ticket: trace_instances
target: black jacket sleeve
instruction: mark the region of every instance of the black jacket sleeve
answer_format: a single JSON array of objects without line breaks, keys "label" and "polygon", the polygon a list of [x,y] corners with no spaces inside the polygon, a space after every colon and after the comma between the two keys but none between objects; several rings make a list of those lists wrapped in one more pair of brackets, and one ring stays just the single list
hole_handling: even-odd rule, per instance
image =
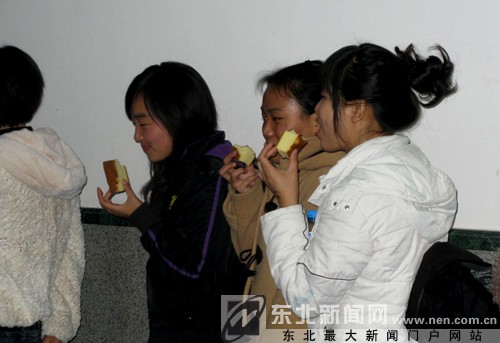
[{"label": "black jacket sleeve", "polygon": [[151,258],[164,267],[191,279],[198,279],[206,268],[216,268],[217,261],[222,262],[227,256],[227,242],[229,235],[229,229],[222,211],[222,205],[227,193],[227,184],[214,169],[210,169],[206,172],[197,173],[196,177],[189,177],[184,184],[174,203],[163,218],[158,216],[145,204],[139,207],[129,218],[130,222],[143,233],[141,240],[144,247],[150,254]]},{"label": "black jacket sleeve", "polygon": [[149,228],[153,227],[161,223],[161,217],[157,216],[149,207],[146,203],[143,203],[137,210],[133,212],[131,216],[130,215],[128,219],[131,224],[140,230],[142,234],[146,234]]}]

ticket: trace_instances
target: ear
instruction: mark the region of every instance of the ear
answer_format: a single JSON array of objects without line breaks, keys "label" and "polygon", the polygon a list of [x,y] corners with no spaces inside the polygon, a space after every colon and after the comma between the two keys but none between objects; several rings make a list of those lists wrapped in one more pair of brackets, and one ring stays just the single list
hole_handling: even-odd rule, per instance
[{"label": "ear", "polygon": [[349,116],[350,119],[353,124],[358,123],[366,119],[367,111],[369,106],[365,100],[352,100],[354,101],[350,101],[346,104],[348,108]]},{"label": "ear", "polygon": [[319,120],[319,118],[318,114],[314,113],[308,116],[308,120],[313,131],[313,134],[316,135],[320,128],[318,118]]}]

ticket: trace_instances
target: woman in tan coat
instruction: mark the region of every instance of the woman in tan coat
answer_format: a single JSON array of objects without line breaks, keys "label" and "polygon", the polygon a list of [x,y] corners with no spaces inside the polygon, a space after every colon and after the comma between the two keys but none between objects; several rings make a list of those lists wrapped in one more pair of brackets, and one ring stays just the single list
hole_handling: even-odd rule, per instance
[{"label": "woman in tan coat", "polygon": [[[319,140],[315,135],[319,128],[314,108],[321,96],[320,71],[323,62],[315,61],[306,61],[268,74],[259,81],[259,86],[266,87],[263,97],[261,110],[263,119],[262,132],[266,142],[276,145],[284,131],[293,129],[307,139],[307,144],[298,154],[300,191],[299,200],[306,210],[312,210],[317,208],[307,201],[310,196],[319,184],[319,177],[325,174],[342,157],[344,153],[327,153],[321,150]],[[278,202],[272,191],[262,183],[253,164],[238,169],[233,161],[235,152],[226,157],[224,166],[219,173],[230,182],[229,193],[224,204],[224,214],[232,229],[231,236],[234,247],[243,262],[247,263],[250,269],[256,272],[254,276],[249,277],[244,294],[264,295],[266,300],[266,316],[267,328],[280,329],[264,333],[261,325],[261,341],[269,340],[270,333],[283,338],[283,330],[290,329],[299,334],[298,329],[306,329],[302,319],[294,315],[292,310],[282,306],[279,308],[272,305],[286,305],[285,300],[273,280],[265,252],[266,247],[261,234],[260,219],[261,215],[278,207]],[[286,169],[290,161],[277,154],[271,160],[280,169]],[[285,311],[287,319],[273,314],[273,307],[276,312]],[[297,336],[298,341],[303,338]]]}]

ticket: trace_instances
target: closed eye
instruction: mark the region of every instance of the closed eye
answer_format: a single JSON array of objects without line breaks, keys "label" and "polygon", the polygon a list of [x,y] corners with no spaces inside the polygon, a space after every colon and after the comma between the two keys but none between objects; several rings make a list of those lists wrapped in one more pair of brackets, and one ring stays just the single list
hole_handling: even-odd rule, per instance
[{"label": "closed eye", "polygon": [[132,117],[132,122],[135,127],[140,126],[140,127],[144,127],[150,124],[150,117],[144,114],[140,113],[138,114],[133,114]]}]

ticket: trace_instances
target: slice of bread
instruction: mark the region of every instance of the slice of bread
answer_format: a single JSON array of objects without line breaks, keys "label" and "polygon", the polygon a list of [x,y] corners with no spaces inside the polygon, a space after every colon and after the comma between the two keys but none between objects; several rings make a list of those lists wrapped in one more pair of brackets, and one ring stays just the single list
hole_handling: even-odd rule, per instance
[{"label": "slice of bread", "polygon": [[284,132],[278,143],[277,147],[276,147],[280,155],[284,158],[289,158],[292,151],[296,149],[300,151],[308,142],[299,134],[294,131],[296,130],[290,130]]},{"label": "slice of bread", "polygon": [[125,166],[120,164],[118,160],[109,160],[103,162],[104,171],[106,176],[107,184],[108,182],[110,192],[113,194],[119,193],[125,191],[122,182],[124,180],[128,181],[128,175],[127,170]]},{"label": "slice of bread", "polygon": [[256,157],[255,153],[253,149],[247,145],[244,146],[236,145],[237,144],[233,145],[233,151],[234,149],[237,153],[238,154],[234,158],[236,162],[240,162],[246,164],[244,165],[248,165],[252,164]]}]

